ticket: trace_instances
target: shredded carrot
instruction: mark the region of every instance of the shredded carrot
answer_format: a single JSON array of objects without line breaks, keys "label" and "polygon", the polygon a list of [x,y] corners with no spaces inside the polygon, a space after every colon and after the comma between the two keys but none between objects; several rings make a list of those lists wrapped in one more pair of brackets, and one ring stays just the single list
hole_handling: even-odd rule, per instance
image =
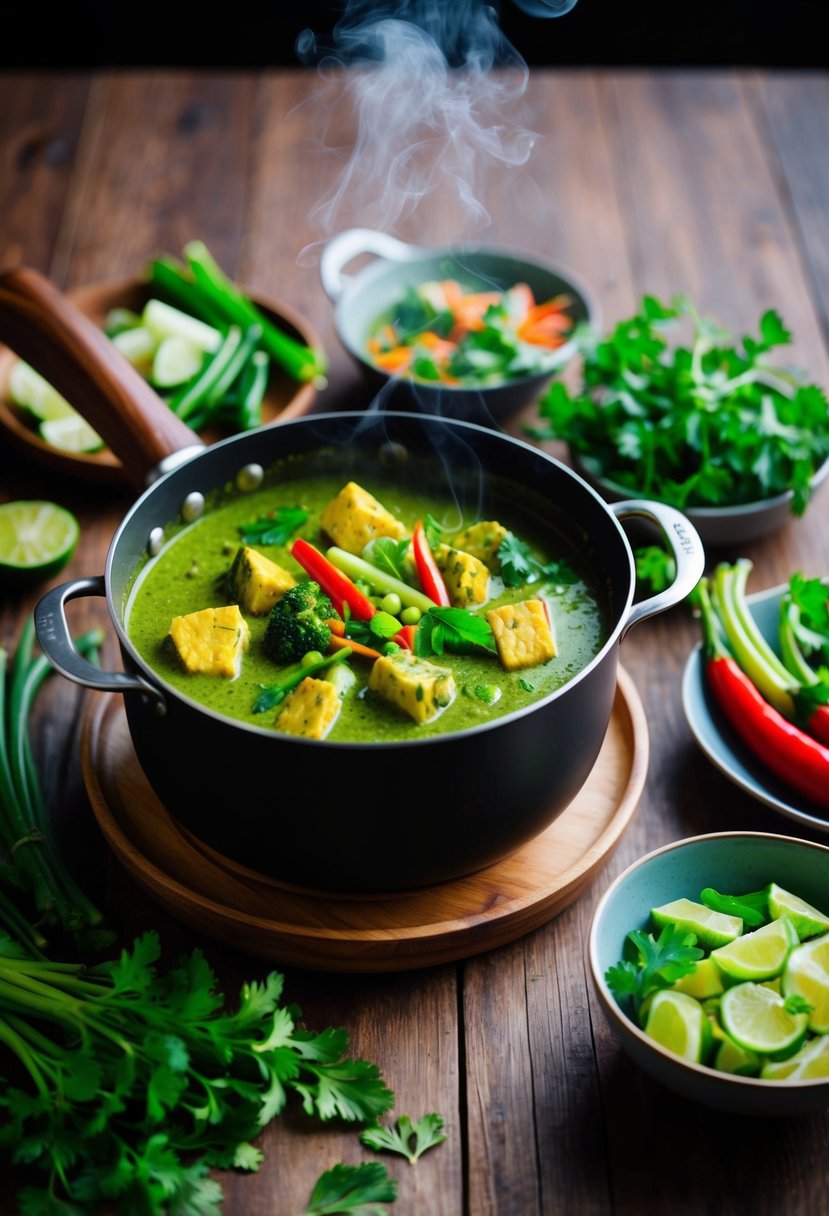
[{"label": "shredded carrot", "polygon": [[395,371],[405,370],[411,363],[413,356],[413,348],[404,346],[398,346],[390,350],[375,356],[375,362],[382,370]]},{"label": "shredded carrot", "polygon": [[329,649],[336,649],[349,648],[357,655],[374,660],[381,657],[380,652],[346,637],[337,635],[332,632],[332,634],[329,645]]}]

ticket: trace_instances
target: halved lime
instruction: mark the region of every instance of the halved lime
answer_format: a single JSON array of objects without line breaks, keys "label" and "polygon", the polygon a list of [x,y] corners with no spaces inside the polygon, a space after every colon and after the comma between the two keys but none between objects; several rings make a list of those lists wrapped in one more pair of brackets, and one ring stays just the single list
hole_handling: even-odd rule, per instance
[{"label": "halved lime", "polygon": [[787,1080],[794,1081],[829,1077],[829,1036],[818,1036],[805,1042],[798,1052],[781,1061],[768,1061],[762,1066],[761,1077],[768,1080]]},{"label": "halved lime", "polygon": [[784,914],[788,915],[797,930],[800,941],[829,931],[829,916],[798,896],[782,888],[775,883],[771,883],[768,890],[769,911],[772,917],[777,918]]},{"label": "halved lime", "polygon": [[73,411],[71,415],[59,418],[48,419],[40,423],[40,435],[51,446],[71,453],[89,453],[97,451],[105,447],[101,437],[83,417]]},{"label": "halved lime", "polygon": [[808,1015],[804,1013],[791,1013],[786,1007],[784,998],[763,985],[748,981],[727,989],[720,1001],[720,1015],[723,1027],[728,1035],[745,1050],[763,1055],[775,1054],[791,1047],[804,1037],[808,1028]]},{"label": "halved lime", "polygon": [[70,559],[77,543],[80,531],[78,521],[70,511],[50,501],[36,500],[15,500],[0,505],[0,578],[8,582],[23,582],[48,578],[62,569]]},{"label": "halved lime", "polygon": [[218,330],[195,317],[156,298],[150,298],[144,307],[142,314],[142,322],[159,341],[171,336],[177,335],[185,338],[205,352],[213,352],[217,350],[222,340],[222,335]]},{"label": "halved lime", "polygon": [[782,988],[785,996],[797,995],[803,997],[813,1007],[808,1016],[810,1029],[817,1034],[829,1034],[829,933],[803,943],[795,948],[789,956],[783,975]]},{"label": "halved lime", "polygon": [[22,359],[14,363],[9,378],[9,394],[14,403],[27,409],[39,420],[61,418],[76,413],[69,402],[39,373]]},{"label": "halved lime", "polygon": [[707,1016],[700,1002],[688,995],[671,989],[663,989],[655,993],[651,1001],[644,1030],[647,1035],[677,1056],[694,1063],[700,1063],[710,1041],[710,1030]]},{"label": "halved lime", "polygon": [[702,958],[697,962],[694,970],[683,976],[671,986],[674,991],[683,992],[699,1000],[703,1000],[720,995],[724,990],[722,974],[714,961],[709,958]]},{"label": "halved lime", "polygon": [[177,334],[161,340],[158,345],[153,359],[151,377],[154,384],[160,388],[171,388],[185,383],[201,370],[205,353],[202,348],[184,336]]},{"label": "halved lime", "polygon": [[723,1034],[720,1043],[713,1060],[713,1066],[716,1070],[734,1075],[751,1076],[756,1076],[760,1073],[762,1065],[762,1059],[757,1053],[746,1049],[737,1043],[728,1034]]},{"label": "halved lime", "polygon": [[661,928],[668,924],[676,925],[681,930],[694,933],[700,946],[709,950],[721,946],[735,939],[742,931],[743,923],[741,918],[728,915],[712,910],[703,904],[686,898],[681,898],[651,909],[651,917],[655,925]]},{"label": "halved lime", "polygon": [[800,943],[793,923],[785,914],[752,931],[744,934],[733,941],[712,951],[710,955],[725,975],[733,979],[758,981],[772,978],[781,974],[792,949]]}]

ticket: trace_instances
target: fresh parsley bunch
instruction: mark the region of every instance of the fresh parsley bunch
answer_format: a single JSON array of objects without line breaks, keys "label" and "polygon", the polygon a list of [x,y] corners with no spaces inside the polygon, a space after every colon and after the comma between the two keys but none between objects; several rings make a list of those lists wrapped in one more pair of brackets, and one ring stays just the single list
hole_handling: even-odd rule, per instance
[{"label": "fresh parsley bunch", "polygon": [[[375,1064],[346,1058],[348,1035],[335,1027],[315,1034],[300,1027],[298,1007],[281,1004],[283,976],[272,971],[263,982],[244,983],[236,1009],[229,1007],[203,954],[197,949],[165,973],[157,969],[161,945],[156,932],[147,932],[115,960],[86,967],[0,954],[0,1037],[20,1066],[20,1076],[0,1087],[0,1143],[14,1165],[44,1171],[44,1187],[22,1187],[18,1197],[22,1216],[81,1216],[108,1200],[119,1213],[221,1215],[222,1190],[209,1175],[210,1167],[258,1170],[263,1153],[252,1143],[294,1094],[307,1115],[373,1125],[395,1100]],[[385,1181],[373,1198],[394,1199],[394,1188]]]},{"label": "fresh parsley bunch", "polygon": [[[699,315],[687,296],[674,296],[670,304],[645,294],[638,313],[622,321],[604,339],[584,328],[577,336],[582,362],[583,389],[574,394],[558,379],[539,401],[539,413],[546,426],[528,428],[535,438],[564,440],[592,473],[638,495],[670,503],[680,509],[745,504],[793,490],[792,513],[802,515],[812,494],[811,479],[829,455],[829,404],[822,388],[805,382],[804,373],[771,365],[768,352],[792,340],[778,313],[768,309],[759,319],[759,337],[744,337],[740,344],[714,321]],[[682,322],[690,325],[690,342],[670,344],[668,331],[678,331]]]}]

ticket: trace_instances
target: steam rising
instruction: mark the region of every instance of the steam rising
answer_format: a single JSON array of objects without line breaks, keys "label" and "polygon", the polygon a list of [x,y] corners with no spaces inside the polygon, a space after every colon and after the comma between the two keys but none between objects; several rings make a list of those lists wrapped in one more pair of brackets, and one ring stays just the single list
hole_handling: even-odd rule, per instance
[{"label": "steam rising", "polygon": [[[346,161],[336,184],[313,208],[309,218],[320,227],[322,240],[341,228],[354,225],[388,231],[411,218],[422,201],[440,186],[442,222],[469,231],[487,227],[490,218],[483,203],[485,178],[492,171],[526,163],[538,137],[513,114],[527,89],[528,65],[499,30],[494,10],[477,0],[400,0],[396,3],[350,0],[327,45],[306,29],[296,44],[300,60],[318,67],[324,88],[313,97],[319,145],[335,152]],[[570,8],[569,0],[524,0],[522,7]]]}]

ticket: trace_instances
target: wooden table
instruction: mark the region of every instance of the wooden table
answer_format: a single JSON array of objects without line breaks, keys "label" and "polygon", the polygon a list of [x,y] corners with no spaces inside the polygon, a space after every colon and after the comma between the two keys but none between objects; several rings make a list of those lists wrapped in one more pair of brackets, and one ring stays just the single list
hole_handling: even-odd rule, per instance
[{"label": "wooden table", "polygon": [[[624,641],[621,656],[649,719],[650,763],[639,807],[616,847],[567,909],[523,938],[456,963],[393,974],[331,974],[286,967],[286,996],[301,1006],[310,1027],[346,1026],[354,1054],[376,1062],[396,1095],[396,1113],[442,1113],[449,1139],[410,1168],[401,1158],[384,1158],[401,1185],[394,1211],[421,1216],[505,1216],[678,1213],[829,1214],[829,1113],[788,1121],[738,1119],[696,1108],[653,1083],[623,1057],[600,1012],[585,972],[585,939],[594,905],[612,878],[643,853],[678,838],[728,828],[810,835],[734,787],[700,754],[683,716],[679,682],[698,627],[684,606],[636,627]],[[484,160],[475,164],[474,195],[490,217],[488,228],[445,179],[397,221],[397,234],[427,244],[478,236],[571,267],[594,287],[607,325],[630,313],[644,292],[666,297],[681,291],[738,333],[753,332],[764,309],[776,307],[795,336],[787,356],[826,386],[829,376],[829,77],[819,74],[532,70],[527,89],[504,109],[508,137],[522,126],[538,135],[525,163]],[[337,339],[317,268],[319,242],[355,222],[379,226],[370,173],[335,200],[355,134],[350,114],[315,71],[6,74],[0,81],[0,256],[37,266],[63,288],[139,272],[155,251],[175,252],[198,235],[237,279],[286,299],[313,322],[331,355],[331,375],[319,408],[365,403],[365,395]],[[231,992],[267,969],[262,961],[206,941],[159,910],[115,863],[92,818],[80,772],[78,722],[86,693],[60,678],[49,684],[39,706],[37,743],[49,800],[68,827],[84,873],[122,937],[157,926],[169,950],[204,946]],[[221,1175],[228,1216],[293,1216],[304,1208],[318,1174],[336,1162],[377,1158],[359,1146],[353,1128],[319,1127],[294,1111],[273,1121],[261,1138],[265,1161],[257,1176]],[[0,498],[46,495],[72,508],[82,523],[82,539],[65,577],[101,573],[112,532],[134,499],[131,490],[63,482],[22,460],[0,439]],[[825,499],[773,537],[746,547],[753,591],[779,584],[795,570],[824,574],[829,561]],[[0,640],[9,645],[44,587],[22,596],[2,595]],[[106,624],[102,601],[86,601],[77,625]],[[11,1214],[16,1177],[2,1171],[0,1209]],[[103,660],[118,666],[114,636],[109,629]]]}]

